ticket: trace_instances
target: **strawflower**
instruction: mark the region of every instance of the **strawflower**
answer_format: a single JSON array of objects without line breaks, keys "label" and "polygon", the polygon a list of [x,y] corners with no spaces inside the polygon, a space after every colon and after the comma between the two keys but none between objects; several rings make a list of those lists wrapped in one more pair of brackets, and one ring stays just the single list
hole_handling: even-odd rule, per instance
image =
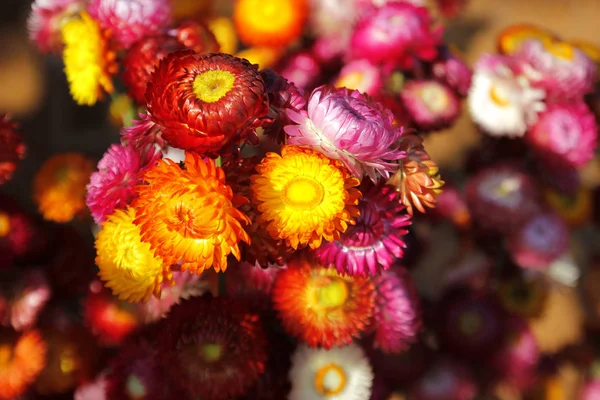
[{"label": "strawflower", "polygon": [[469,370],[463,365],[451,359],[444,358],[440,358],[413,384],[410,393],[410,398],[416,400],[444,400],[451,399],[474,400],[478,391],[477,385]]},{"label": "strawflower", "polygon": [[143,174],[145,184],[135,187],[139,197],[134,200],[133,205],[136,210],[135,224],[140,226],[142,241],[149,243],[156,255],[162,257],[165,263],[171,265],[180,263],[182,270],[188,270],[199,274],[206,269],[214,267],[216,271],[225,271],[227,267],[227,256],[232,253],[239,261],[240,257],[239,241],[249,242],[249,237],[242,227],[251,221],[237,207],[248,200],[234,193],[226,183],[224,172],[210,159],[204,160],[196,153],[186,153],[184,169],[169,159],[161,161]]},{"label": "strawflower", "polygon": [[145,302],[153,295],[160,298],[163,281],[172,282],[172,274],[170,266],[165,264],[162,259],[154,256],[149,244],[141,241],[140,227],[133,223],[136,216],[136,210],[130,207],[125,210],[115,210],[102,225],[97,237],[95,244],[97,252],[96,263],[100,269],[99,276],[113,292],[117,296],[122,300],[133,302]]},{"label": "strawflower", "polygon": [[435,77],[443,82],[458,93],[462,97],[466,97],[470,87],[473,73],[469,66],[448,51],[449,54],[445,55],[442,59],[434,63],[432,67],[432,72]]},{"label": "strawflower", "polygon": [[360,182],[346,171],[339,163],[311,150],[289,145],[281,148],[281,155],[274,153],[268,153],[256,168],[258,174],[251,176],[251,187],[253,201],[261,215],[261,219],[267,223],[266,229],[273,238],[285,240],[292,248],[296,249],[301,246],[308,245],[314,249],[320,247],[323,238],[328,241],[337,240],[342,232],[352,225],[357,214],[356,206],[361,194],[355,187]]},{"label": "strawflower", "polygon": [[308,0],[239,0],[235,2],[233,13],[233,20],[241,41],[250,46],[261,46],[284,47],[298,39],[302,33],[308,12]]},{"label": "strawflower", "polygon": [[116,55],[109,46],[109,41],[108,33],[100,28],[97,22],[85,12],[81,12],[80,18],[70,20],[61,26],[62,39],[64,43],[63,59],[65,66],[65,72],[72,97],[78,104],[91,106],[104,96],[104,92],[112,93],[114,89],[111,77],[117,72]]},{"label": "strawflower", "polygon": [[171,310],[167,319],[160,325],[157,344],[162,365],[169,365],[164,371],[173,383],[194,398],[200,397],[215,400],[235,398],[245,393],[264,371],[267,358],[266,341],[259,316],[247,310],[244,304],[238,301],[221,297],[214,298],[209,295],[185,301]]},{"label": "strawflower", "polygon": [[335,82],[335,86],[339,88],[344,87],[350,90],[356,90],[362,93],[368,94],[371,96],[377,96],[383,88],[383,78],[381,70],[378,66],[365,59],[350,61],[342,68]]},{"label": "strawflower", "polygon": [[85,0],[35,0],[32,5],[31,12],[27,20],[27,28],[30,40],[35,43],[38,49],[43,53],[54,52],[58,53],[62,49],[61,30],[61,26],[70,18],[76,15],[85,7]]},{"label": "strawflower", "polygon": [[289,373],[292,384],[289,400],[324,399],[347,400],[366,400],[370,398],[374,375],[372,368],[362,349],[357,344],[351,344],[347,346],[328,350],[322,349],[313,349],[305,345],[300,345],[293,356],[292,361],[292,366]]},{"label": "strawflower", "polygon": [[415,207],[420,212],[425,213],[425,207],[434,209],[436,201],[436,196],[442,192],[442,187],[444,183],[439,174],[439,169],[436,163],[430,159],[430,157],[424,147],[422,137],[415,134],[404,134],[398,143],[398,150],[405,154],[405,158],[400,160],[398,170],[394,174],[386,183],[392,186],[400,193],[400,200],[407,210],[410,215],[413,215]]},{"label": "strawflower", "polygon": [[373,311],[375,296],[373,284],[367,278],[356,278],[338,275],[334,270],[306,260],[299,259],[290,262],[287,269],[280,271],[276,278],[272,292],[274,308],[278,313],[284,328],[291,335],[297,337],[312,347],[322,346],[327,349],[337,346],[348,344],[365,330]]},{"label": "strawflower", "polygon": [[434,80],[411,80],[404,85],[400,94],[402,101],[417,129],[424,132],[448,128],[458,118],[460,111],[460,105],[459,100],[452,90],[444,84]]},{"label": "strawflower", "polygon": [[18,130],[18,125],[12,121],[8,115],[0,115],[0,185],[1,185],[11,179],[13,174],[17,167],[17,163],[25,157],[26,148],[21,134]]},{"label": "strawflower", "polygon": [[113,144],[107,151],[99,162],[97,168],[98,170],[91,175],[87,190],[86,203],[96,223],[101,224],[114,210],[127,208],[135,196],[134,187],[141,183],[141,174],[148,168],[155,164],[161,155],[152,148],[137,150],[130,145],[119,145]]},{"label": "strawflower", "polygon": [[111,31],[119,44],[125,48],[129,47],[136,41],[146,36],[158,33],[170,23],[170,0],[154,0],[150,1],[142,0],[91,0],[88,6],[88,11],[92,17],[99,22],[103,29]]},{"label": "strawflower", "polygon": [[39,331],[35,330],[31,330],[17,335],[4,331],[0,333],[0,399],[5,400],[12,400],[19,397],[25,393],[31,383],[33,383],[44,367],[46,363],[46,345],[41,336]]},{"label": "strawflower", "polygon": [[395,261],[403,256],[405,245],[402,237],[408,233],[407,229],[410,224],[410,216],[405,212],[405,208],[398,200],[398,194],[393,187],[383,185],[368,187],[358,205],[359,215],[356,219],[356,224],[352,226],[335,241],[322,244],[315,253],[322,264],[334,266],[338,273],[354,276],[373,276],[384,270],[388,270]]},{"label": "strawflower", "polygon": [[52,292],[48,281],[44,273],[40,270],[30,270],[20,274],[14,279],[6,279],[0,292],[0,324],[11,327],[17,331],[25,330],[34,326],[37,321],[39,315],[50,298]]},{"label": "strawflower", "polygon": [[204,153],[214,153],[233,140],[247,137],[261,122],[268,112],[268,103],[265,93],[265,85],[256,68],[247,61],[223,53],[199,55],[188,50],[170,54],[160,62],[147,87],[146,97],[148,110],[154,122],[162,126],[162,137],[173,147]]},{"label": "strawflower", "polygon": [[46,220],[62,223],[71,221],[75,217],[84,213],[86,208],[85,200],[86,186],[94,169],[93,164],[90,159],[79,153],[59,153],[46,161],[38,171],[34,179],[33,192],[34,199],[40,212]]},{"label": "strawflower", "polygon": [[290,119],[299,125],[290,125],[285,127],[285,131],[290,137],[288,143],[295,145],[312,148],[333,159],[340,160],[357,178],[362,179],[363,175],[368,175],[371,180],[376,181],[379,176],[388,177],[394,166],[391,162],[403,158],[404,153],[390,147],[402,136],[402,128],[393,125],[393,113],[368,96],[356,91],[328,86],[321,86],[313,91],[308,102],[307,111],[296,112],[292,110],[287,111]]}]

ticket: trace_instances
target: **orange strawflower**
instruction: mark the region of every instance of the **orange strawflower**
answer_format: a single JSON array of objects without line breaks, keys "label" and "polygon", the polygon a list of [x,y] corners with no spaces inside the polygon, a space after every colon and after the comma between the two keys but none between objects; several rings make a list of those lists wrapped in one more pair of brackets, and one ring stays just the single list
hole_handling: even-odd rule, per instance
[{"label": "orange strawflower", "polygon": [[245,43],[251,46],[287,46],[299,38],[302,33],[308,13],[308,7],[307,0],[238,0],[235,4],[233,14],[234,23],[240,39]]},{"label": "orange strawflower", "polygon": [[369,279],[339,275],[334,268],[326,268],[319,264],[303,260],[294,260],[288,264],[288,268],[280,270],[276,278],[272,291],[274,307],[278,312],[285,330],[291,335],[298,337],[312,347],[320,346],[327,348],[351,343],[366,327],[372,315],[375,297],[374,287]]},{"label": "orange strawflower", "polygon": [[231,252],[239,261],[240,257],[239,241],[249,242],[249,237],[242,227],[250,222],[249,218],[236,207],[248,202],[245,198],[234,194],[225,181],[225,174],[222,169],[217,167],[212,159],[203,160],[198,154],[186,152],[183,170],[177,163],[165,158],[145,173],[143,178],[147,184],[136,187],[139,197],[132,203],[137,212],[135,222],[140,226],[142,241],[149,243],[151,248],[168,264],[181,264],[181,269],[199,273],[212,266],[218,271],[225,271],[227,267],[227,257]]},{"label": "orange strawflower", "polygon": [[46,364],[46,346],[37,330],[32,330],[21,334],[21,335],[15,339],[12,334],[7,334],[0,337],[0,399],[5,400],[10,400],[16,398],[25,392],[30,384],[35,380]]},{"label": "orange strawflower", "polygon": [[95,167],[91,160],[79,153],[63,153],[55,155],[44,163],[35,176],[33,192],[35,202],[44,219],[61,223],[69,222],[76,216],[82,214],[86,209],[85,199],[86,191],[86,186]]}]

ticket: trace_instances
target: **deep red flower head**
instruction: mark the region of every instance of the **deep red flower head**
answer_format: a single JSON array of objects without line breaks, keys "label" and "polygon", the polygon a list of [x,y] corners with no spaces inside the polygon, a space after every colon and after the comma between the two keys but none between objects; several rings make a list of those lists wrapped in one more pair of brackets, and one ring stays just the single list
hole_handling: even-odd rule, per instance
[{"label": "deep red flower head", "polygon": [[214,34],[204,23],[193,21],[184,21],[176,28],[171,32],[184,47],[192,50],[199,54],[206,53],[215,53],[219,51],[219,45]]},{"label": "deep red flower head", "polygon": [[15,171],[17,162],[25,157],[26,146],[23,144],[21,134],[17,132],[18,128],[17,124],[11,121],[7,115],[0,114],[0,185],[11,179],[13,172]]},{"label": "deep red flower head", "polygon": [[172,308],[167,318],[159,327],[157,345],[160,359],[169,380],[189,394],[193,398],[201,397],[206,400],[222,400],[236,398],[244,394],[257,380],[264,371],[267,358],[265,335],[258,314],[249,311],[243,303],[228,298],[207,296],[194,298]]},{"label": "deep red flower head", "polygon": [[200,153],[214,153],[233,140],[246,137],[254,128],[258,127],[268,111],[268,104],[265,85],[257,70],[257,66],[250,64],[247,60],[221,53],[215,53],[200,55],[187,50],[170,54],[161,61],[148,84],[146,95],[148,110],[155,122],[162,126],[162,136],[171,146]]}]

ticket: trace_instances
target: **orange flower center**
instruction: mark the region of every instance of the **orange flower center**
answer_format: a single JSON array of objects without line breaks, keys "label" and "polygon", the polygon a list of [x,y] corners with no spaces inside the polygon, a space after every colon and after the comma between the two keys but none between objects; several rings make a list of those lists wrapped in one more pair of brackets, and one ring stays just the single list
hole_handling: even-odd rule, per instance
[{"label": "orange flower center", "polygon": [[574,47],[569,44],[555,39],[548,38],[543,40],[543,44],[545,49],[557,57],[564,60],[572,60],[575,55],[575,51]]},{"label": "orange flower center", "polygon": [[193,81],[193,91],[197,98],[202,101],[208,103],[214,103],[226,96],[233,87],[236,79],[234,74],[228,71],[220,70],[211,70],[198,74]]},{"label": "orange flower center", "polygon": [[506,107],[510,105],[511,103],[508,97],[503,89],[495,85],[492,85],[489,92],[490,97],[495,104],[501,107]]},{"label": "orange flower center", "polygon": [[3,212],[0,212],[0,238],[5,237],[10,233],[11,224],[9,215]]},{"label": "orange flower center", "polygon": [[317,288],[315,292],[316,303],[326,309],[334,309],[344,305],[349,295],[348,286],[344,280],[333,278],[327,278],[322,282],[317,282]]},{"label": "orange flower center", "polygon": [[0,345],[0,371],[9,367],[13,354],[12,347],[7,344],[3,344],[5,345]]},{"label": "orange flower center", "polygon": [[219,360],[221,358],[223,350],[222,346],[216,343],[203,343],[200,347],[199,352],[202,359],[208,363],[212,363]]},{"label": "orange flower center", "polygon": [[305,177],[300,177],[289,182],[282,191],[282,199],[284,203],[295,208],[304,209],[309,209],[320,205],[324,197],[324,190],[323,185],[314,179]]},{"label": "orange flower center", "polygon": [[428,109],[432,112],[437,114],[443,112],[448,107],[449,103],[449,99],[446,93],[439,85],[435,84],[430,84],[424,86],[419,92],[422,100]]},{"label": "orange flower center", "polygon": [[337,82],[335,87],[345,87],[351,90],[356,90],[361,87],[364,81],[364,74],[359,71],[349,73],[340,77]]},{"label": "orange flower center", "polygon": [[314,377],[314,383],[315,389],[319,395],[326,397],[336,396],[342,392],[346,385],[347,378],[343,369],[339,366],[335,364],[328,364],[317,371]]},{"label": "orange flower center", "polygon": [[459,318],[459,326],[462,332],[466,335],[470,336],[476,334],[482,327],[483,322],[481,316],[474,312],[466,312]]}]

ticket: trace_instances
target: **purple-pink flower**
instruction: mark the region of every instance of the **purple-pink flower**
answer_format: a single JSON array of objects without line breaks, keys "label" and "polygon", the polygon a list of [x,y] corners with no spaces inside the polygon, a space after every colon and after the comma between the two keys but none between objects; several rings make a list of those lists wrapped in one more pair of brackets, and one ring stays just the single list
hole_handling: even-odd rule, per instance
[{"label": "purple-pink flower", "polygon": [[114,37],[123,47],[128,48],[135,42],[145,36],[158,33],[170,23],[171,17],[171,8],[169,0],[91,0],[89,6],[88,11],[92,17],[98,20],[103,28],[111,31]]},{"label": "purple-pink flower", "polygon": [[538,116],[538,122],[531,128],[526,137],[533,146],[534,150],[542,157],[563,164],[568,164],[575,167],[581,167],[590,161],[594,156],[597,143],[598,127],[594,115],[584,102],[553,104]]},{"label": "purple-pink flower", "polygon": [[405,154],[392,146],[402,136],[402,128],[394,125],[392,112],[383,108],[383,106],[366,95],[343,88],[336,89],[330,86],[321,86],[313,91],[309,99],[307,111],[296,112],[288,109],[289,118],[299,125],[289,125],[284,128],[290,138],[288,144],[314,148],[330,158],[340,160],[356,176],[360,179],[366,174],[375,182],[380,174],[387,179],[397,167],[397,163],[392,162],[403,158]]},{"label": "purple-pink flower", "polygon": [[405,84],[400,95],[406,109],[411,116],[414,123],[419,130],[424,131],[440,130],[449,127],[458,117],[460,113],[460,106],[459,99],[449,87],[442,83],[434,80],[411,80]]},{"label": "purple-pink flower", "polygon": [[445,83],[463,97],[467,96],[471,83],[473,72],[463,61],[451,54],[443,59],[434,63],[432,69],[433,75],[438,79]]},{"label": "purple-pink flower", "polygon": [[29,33],[29,37],[37,46],[40,51],[45,53],[52,52],[58,52],[62,49],[61,28],[63,21],[78,13],[84,8],[85,0],[35,0],[32,6],[31,12],[27,21],[27,28]]},{"label": "purple-pink flower", "polygon": [[110,147],[98,164],[98,170],[92,174],[87,189],[86,203],[96,223],[99,224],[116,209],[123,209],[129,204],[135,195],[133,188],[141,182],[140,172],[160,158],[161,154],[151,147],[144,151],[140,151],[129,145],[115,145]]},{"label": "purple-pink flower", "polygon": [[378,8],[374,7],[360,18],[356,25],[350,41],[350,53],[352,58],[357,59],[364,58],[374,62],[388,65],[395,64],[404,67],[410,67],[416,59],[431,61],[438,55],[437,47],[440,42],[443,31],[441,28],[434,28],[430,14],[426,8],[403,2],[390,2]]},{"label": "purple-pink flower", "polygon": [[335,267],[339,274],[355,276],[372,276],[389,269],[394,262],[403,256],[405,244],[402,237],[408,233],[407,229],[410,224],[410,216],[406,213],[405,208],[398,199],[398,193],[393,187],[385,185],[365,190],[358,206],[360,214],[356,219],[356,224],[349,227],[347,231],[341,235],[340,239],[332,242],[325,242],[317,249],[316,254],[322,264]]},{"label": "purple-pink flower", "polygon": [[360,92],[368,94],[371,96],[376,97],[380,94],[383,88],[384,82],[381,69],[377,66],[366,59],[350,61],[342,68],[337,78],[335,86],[338,87],[345,87],[352,90],[357,90]]},{"label": "purple-pink flower", "polygon": [[416,289],[407,272],[402,269],[385,272],[374,280],[377,289],[376,304],[374,319],[375,330],[374,337],[374,347],[388,353],[398,353],[404,351],[415,341],[421,327],[420,305]]},{"label": "purple-pink flower", "polygon": [[542,88],[547,92],[547,96],[554,100],[579,99],[593,90],[596,77],[596,65],[583,51],[569,44],[560,41],[549,39],[543,40],[531,39],[524,42],[514,56],[529,63],[537,73],[533,84]]}]

